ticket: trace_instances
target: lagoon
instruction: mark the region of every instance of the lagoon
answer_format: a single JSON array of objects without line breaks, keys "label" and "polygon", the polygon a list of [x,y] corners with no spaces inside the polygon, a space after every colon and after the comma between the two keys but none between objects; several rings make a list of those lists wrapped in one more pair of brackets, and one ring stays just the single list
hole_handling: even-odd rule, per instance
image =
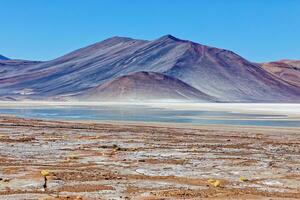
[{"label": "lagoon", "polygon": [[300,104],[233,104],[177,103],[171,102],[157,103],[123,102],[125,103],[115,102],[108,103],[86,102],[0,102],[0,115],[13,115],[17,117],[54,120],[91,121],[140,122],[173,123],[199,125],[233,125],[256,126],[296,127],[300,127]]}]

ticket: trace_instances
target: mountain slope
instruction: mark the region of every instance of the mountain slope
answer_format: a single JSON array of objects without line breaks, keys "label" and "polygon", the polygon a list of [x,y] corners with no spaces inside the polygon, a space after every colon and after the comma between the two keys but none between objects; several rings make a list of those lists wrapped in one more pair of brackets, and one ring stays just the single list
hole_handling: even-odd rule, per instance
[{"label": "mountain slope", "polygon": [[0,60],[0,70],[1,78],[9,77],[14,75],[17,74],[24,73],[28,68],[38,64],[43,63],[39,61],[18,60]]},{"label": "mountain slope", "polygon": [[215,101],[215,99],[207,95],[188,85],[177,79],[161,74],[153,72],[137,72],[132,74],[123,76],[115,79],[111,81],[106,82],[96,87],[77,95],[76,99],[80,99],[98,101],[102,101],[107,100],[111,101],[134,100],[169,100],[196,100],[206,102]]},{"label": "mountain slope", "polygon": [[6,82],[0,81],[0,99],[4,99],[9,100],[14,96],[24,89],[25,88],[18,89],[14,89],[10,87],[9,86],[13,83],[20,81],[24,81],[17,75],[20,74],[26,73],[27,70],[32,67],[42,62],[37,61],[17,60],[0,60],[0,80],[4,80],[8,78],[10,80]]},{"label": "mountain slope", "polygon": [[298,60],[281,60],[279,61],[264,63],[259,64],[267,71],[273,74],[279,78],[293,85],[300,87],[300,61]]},{"label": "mountain slope", "polygon": [[300,60],[293,60],[286,59],[278,61],[279,62],[288,64],[293,66],[297,68],[300,68]]},{"label": "mountain slope", "polygon": [[128,38],[118,37],[114,37],[75,51],[54,60],[30,66],[19,73],[18,72],[0,78],[0,93],[4,96],[11,96],[15,97],[15,91],[26,91],[22,98],[50,98],[64,96],[71,96],[96,87],[100,84],[114,80],[120,77],[142,71],[157,72],[182,81],[194,88],[221,101],[230,102],[300,102],[300,88],[285,81],[270,73],[257,64],[252,63],[230,51],[207,46],[176,38],[170,35],[167,35],[152,41],[138,40]]},{"label": "mountain slope", "polygon": [[0,61],[3,60],[8,60],[10,59],[2,55],[0,55]]},{"label": "mountain slope", "polygon": [[13,76],[0,79],[0,84],[9,84],[9,87],[18,90],[24,88],[29,88],[33,89],[36,96],[47,97],[63,94],[76,92],[96,86],[103,80],[110,79],[115,68],[119,68],[122,66],[117,66],[117,61],[133,53],[138,48],[145,43],[145,41],[139,40],[135,40],[128,38],[114,37],[75,51],[54,60],[39,64],[27,69],[26,72],[16,74]]}]

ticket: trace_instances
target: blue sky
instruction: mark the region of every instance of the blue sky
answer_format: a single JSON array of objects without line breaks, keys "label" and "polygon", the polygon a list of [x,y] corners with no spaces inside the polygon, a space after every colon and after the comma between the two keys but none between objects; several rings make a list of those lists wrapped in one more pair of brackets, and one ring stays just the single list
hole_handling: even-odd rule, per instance
[{"label": "blue sky", "polygon": [[252,61],[260,62],[286,58],[293,59],[300,59],[300,0],[294,0],[188,0],[25,0],[0,0],[0,54],[13,58],[37,60],[47,60],[55,58],[71,51],[116,35],[151,40],[166,34],[171,34],[179,38],[191,40],[203,44],[231,50]]}]

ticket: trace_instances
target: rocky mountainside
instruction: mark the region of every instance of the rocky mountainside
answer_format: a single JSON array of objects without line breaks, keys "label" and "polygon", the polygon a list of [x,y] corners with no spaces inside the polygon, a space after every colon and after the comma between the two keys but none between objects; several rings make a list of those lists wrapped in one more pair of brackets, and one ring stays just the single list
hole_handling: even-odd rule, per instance
[{"label": "rocky mountainside", "polygon": [[0,77],[1,79],[7,77],[11,77],[17,74],[19,74],[26,71],[27,69],[28,68],[37,64],[41,63],[43,62],[36,61],[18,60],[0,60]]},{"label": "rocky mountainside", "polygon": [[300,60],[279,60],[281,61],[269,62],[265,63],[261,63],[261,66],[267,71],[273,74],[279,78],[293,85],[300,87]]},{"label": "rocky mountainside", "polygon": [[[207,46],[189,41],[176,38],[169,34],[152,41],[140,40],[122,37],[113,37],[81,49],[75,51],[51,61],[30,65],[15,70],[11,73],[7,71],[0,76],[0,93],[2,97],[18,99],[63,99],[67,97],[82,99],[80,95],[86,96],[92,91],[99,94],[99,98],[94,95],[88,96],[99,101],[114,96],[114,100],[122,100],[132,98],[136,99],[139,93],[139,99],[170,99],[179,97],[179,93],[186,95],[190,99],[202,101],[241,102],[300,102],[300,88],[296,85],[290,83],[264,69],[261,65],[252,63],[230,51]],[[145,78],[144,82],[139,79],[138,84],[125,84],[128,78],[135,83],[137,76]],[[166,94],[155,91],[160,87],[168,90]],[[119,94],[115,91],[129,91],[126,93]],[[157,81],[154,77],[162,77],[162,81]],[[151,83],[155,89],[149,90]],[[145,72],[140,74],[136,72]]]}]

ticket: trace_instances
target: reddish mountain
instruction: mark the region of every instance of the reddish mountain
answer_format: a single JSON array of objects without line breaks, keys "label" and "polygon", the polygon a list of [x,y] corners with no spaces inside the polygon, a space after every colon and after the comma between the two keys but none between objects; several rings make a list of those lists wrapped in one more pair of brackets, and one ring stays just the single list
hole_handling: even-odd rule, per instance
[{"label": "reddish mountain", "polygon": [[300,60],[282,60],[274,62],[262,63],[261,65],[265,70],[273,74],[279,78],[293,85],[300,87]]},{"label": "reddish mountain", "polygon": [[95,101],[101,101],[105,100],[111,101],[123,99],[121,100],[158,100],[193,100],[191,101],[200,100],[206,102],[216,101],[216,99],[205,94],[183,82],[175,78],[170,77],[165,75],[153,72],[137,72],[132,74],[119,77],[113,80],[104,83],[89,90],[77,95],[76,99],[90,100]]}]

